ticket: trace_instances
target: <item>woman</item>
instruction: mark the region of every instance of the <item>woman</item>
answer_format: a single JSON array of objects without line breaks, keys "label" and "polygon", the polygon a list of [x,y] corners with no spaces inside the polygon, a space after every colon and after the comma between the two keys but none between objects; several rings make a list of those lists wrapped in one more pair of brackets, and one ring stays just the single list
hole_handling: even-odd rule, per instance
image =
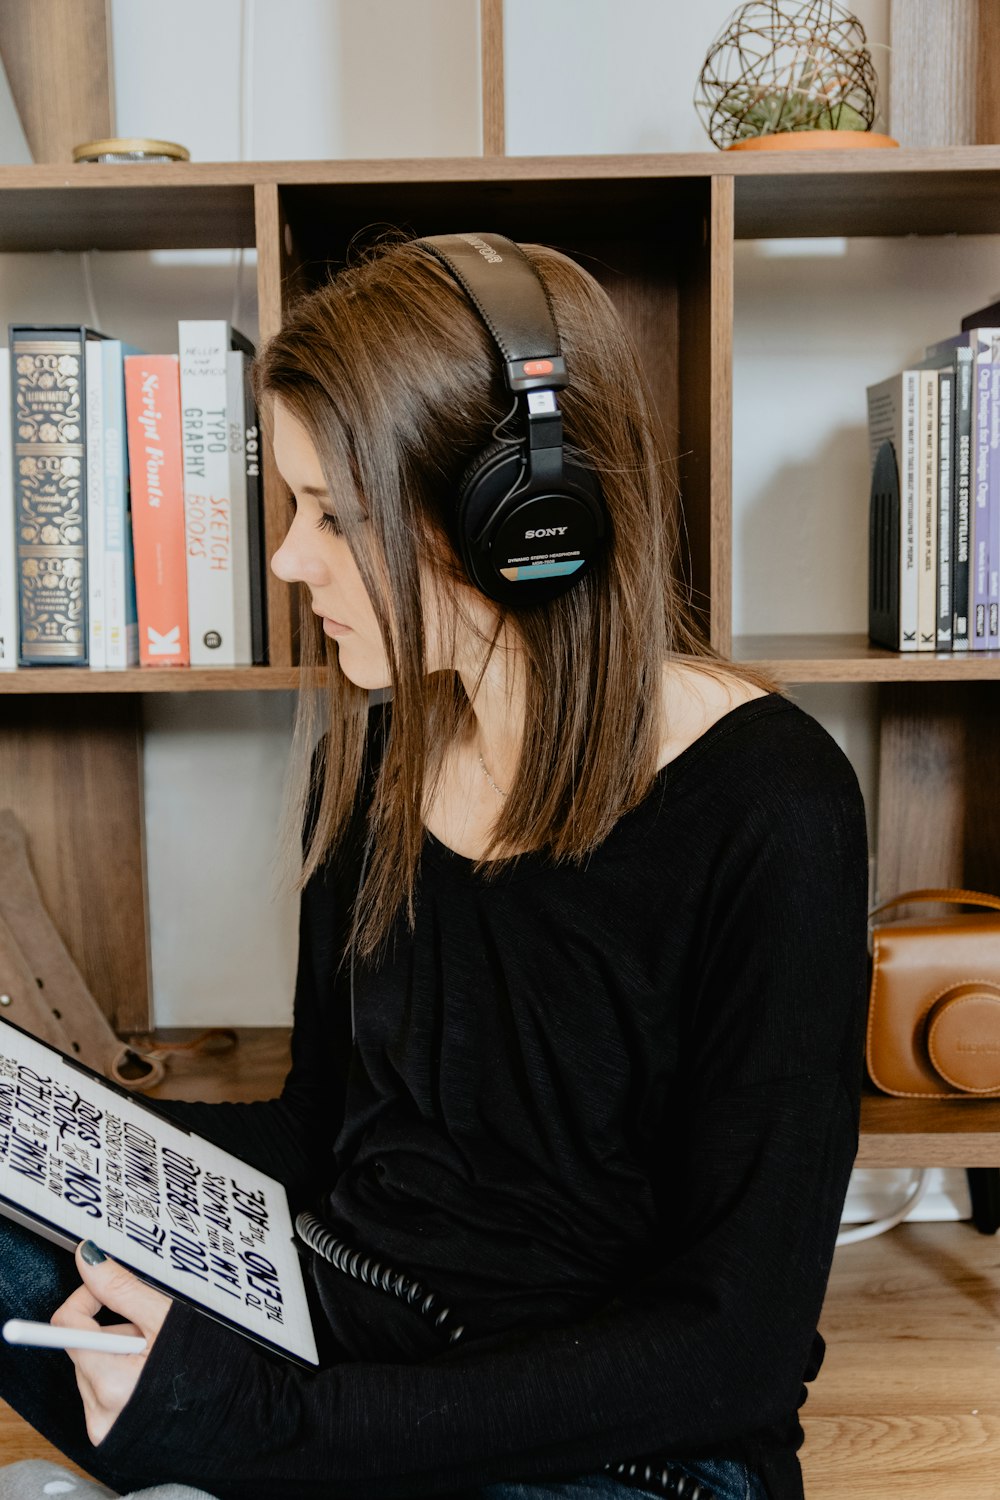
[{"label": "woman", "polygon": [[[303,648],[323,646],[327,721],[317,752],[307,693],[297,728],[303,768],[294,824],[305,829],[293,1066],[280,1102],[170,1107],[171,1113],[287,1182],[292,1203],[327,1228],[309,1265],[324,1368],[308,1376],[111,1265],[81,1256],[55,1321],[87,1325],[103,1305],[147,1334],[146,1356],[73,1355],[87,1425],[68,1415],[68,1369],[10,1400],[78,1462],[119,1490],[170,1478],[228,1498],[628,1492],[782,1500],[802,1496],[797,1411],[823,1356],[818,1320],[857,1138],[865,989],[867,856],[863,805],[852,769],[825,731],[758,674],[719,659],[686,621],[673,577],[675,498],[635,355],[607,298],[580,267],[550,249],[469,235],[390,244],[303,300],[256,362],[258,391],[296,514],[271,567],[303,590]],[[527,397],[514,383],[502,324],[478,294],[482,267],[503,265],[544,288],[569,374],[558,400]],[[469,499],[484,470],[500,464],[503,515],[534,490],[535,466],[569,490],[567,521],[520,527],[536,550],[499,556]]]}]

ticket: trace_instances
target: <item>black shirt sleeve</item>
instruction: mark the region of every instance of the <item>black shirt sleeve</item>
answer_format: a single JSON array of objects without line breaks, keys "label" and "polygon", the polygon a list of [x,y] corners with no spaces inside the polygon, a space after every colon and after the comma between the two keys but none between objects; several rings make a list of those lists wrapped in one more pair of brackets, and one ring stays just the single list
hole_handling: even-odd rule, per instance
[{"label": "black shirt sleeve", "polygon": [[700,973],[682,1041],[685,1088],[664,1126],[664,1146],[679,1163],[681,1219],[666,1232],[659,1264],[584,1323],[504,1341],[474,1342],[420,1365],[342,1364],[311,1375],[267,1357],[188,1307],[175,1305],[152,1351],[143,1380],[99,1451],[109,1462],[125,1464],[132,1443],[161,1462],[165,1476],[209,1488],[225,1500],[325,1497],[418,1496],[507,1479],[586,1473],[611,1460],[651,1453],[709,1453],[788,1426],[800,1401],[857,1141],[866,981],[867,852],[863,803],[847,761],[820,758],[780,784],[767,768],[740,788],[745,810],[720,856],[717,879],[704,904]]}]

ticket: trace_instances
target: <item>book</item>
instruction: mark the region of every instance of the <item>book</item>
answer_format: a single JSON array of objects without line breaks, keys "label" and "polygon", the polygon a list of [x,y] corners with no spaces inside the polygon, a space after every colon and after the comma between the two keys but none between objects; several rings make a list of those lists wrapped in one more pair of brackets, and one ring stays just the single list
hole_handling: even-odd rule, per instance
[{"label": "book", "polygon": [[250,665],[249,579],[245,570],[240,577],[235,558],[248,556],[248,546],[232,537],[234,524],[245,527],[245,515],[234,515],[231,455],[228,424],[229,386],[227,355],[231,348],[243,348],[252,353],[252,346],[224,320],[181,320],[178,325],[181,392],[188,599],[191,665]]},{"label": "book", "polygon": [[182,466],[179,361],[177,355],[130,355],[125,357],[125,386],[140,658],[141,666],[190,666],[183,476]]},{"label": "book", "polygon": [[226,355],[227,393],[227,435],[229,451],[229,469],[232,503],[232,552],[234,579],[234,603],[235,655],[238,663],[253,664],[252,637],[249,520],[245,452],[244,351],[230,349]]},{"label": "book", "polygon": [[0,670],[12,670],[17,668],[18,642],[17,573],[15,565],[15,532],[12,440],[10,416],[10,365],[8,348],[0,348]]},{"label": "book", "polygon": [[[890,444],[898,477],[899,507],[898,588],[898,620],[891,634],[895,642],[889,649],[912,651],[919,649],[917,495],[919,370],[909,369],[867,388],[869,441],[872,475],[884,444]],[[878,644],[888,644],[880,638]]]},{"label": "book", "polygon": [[952,548],[953,540],[953,462],[955,369],[949,366],[938,371],[939,398],[938,463],[937,620],[937,649],[951,650],[953,634],[953,615],[952,598],[953,576]]},{"label": "book", "polygon": [[267,583],[268,571],[265,534],[265,523],[261,474],[259,419],[250,376],[251,357],[241,350],[244,379],[244,461],[247,495],[249,550],[252,661],[256,665],[266,665],[268,660],[267,607]]},{"label": "book", "polygon": [[937,371],[922,369],[918,372],[917,492],[918,584],[918,650],[936,650],[937,618],[938,392],[938,376]]},{"label": "book", "polygon": [[85,345],[103,335],[82,326],[10,324],[9,331],[14,469],[14,497],[19,628],[18,662],[22,666],[88,666],[88,628],[87,615],[85,417]]},{"label": "book", "polygon": [[140,351],[117,340],[107,340],[103,346],[104,459],[106,652],[108,668],[125,669],[139,664],[138,635],[124,381],[124,357]]},{"label": "book", "polygon": [[887,439],[880,443],[874,460],[870,491],[869,518],[869,640],[894,652],[900,648],[900,492],[898,467],[893,442]]},{"label": "book", "polygon": [[986,307],[979,309],[963,318],[961,324],[963,332],[986,327],[1000,326],[1000,302],[993,302]]},{"label": "book", "polygon": [[952,442],[953,462],[952,541],[951,547],[952,597],[952,650],[967,650],[969,646],[970,554],[972,490],[974,485],[974,351],[966,337],[959,335],[928,347],[926,365],[937,368],[948,367],[954,371]]},{"label": "book", "polygon": [[312,1368],[319,1363],[286,1191],[279,1182],[158,1113],[154,1103],[136,1096],[0,1017],[0,1213],[49,1240],[72,1250],[83,1238],[93,1238],[107,1254],[160,1291],[184,1301],[272,1351]]},{"label": "book", "polygon": [[952,650],[967,650],[969,646],[970,531],[971,461],[973,439],[973,356],[970,348],[957,348],[954,352],[955,385],[954,396],[954,492],[952,539],[952,593],[953,615]]},{"label": "book", "polygon": [[85,345],[87,498],[86,548],[88,591],[88,665],[94,670],[107,666],[105,587],[105,505],[103,377],[103,344],[95,340]]},{"label": "book", "polygon": [[1000,335],[991,348],[989,416],[988,491],[987,497],[988,525],[987,647],[992,650],[1000,647],[1000,544]]},{"label": "book", "polygon": [[991,643],[991,624],[1000,624],[997,617],[1000,606],[1000,427],[1000,383],[994,384],[994,370],[1000,363],[1000,325],[988,326],[978,322],[988,309],[970,316],[975,326],[963,320],[963,332],[930,347],[929,355],[961,347],[969,349],[973,367],[970,435],[969,578],[968,644],[970,649],[987,649]]}]

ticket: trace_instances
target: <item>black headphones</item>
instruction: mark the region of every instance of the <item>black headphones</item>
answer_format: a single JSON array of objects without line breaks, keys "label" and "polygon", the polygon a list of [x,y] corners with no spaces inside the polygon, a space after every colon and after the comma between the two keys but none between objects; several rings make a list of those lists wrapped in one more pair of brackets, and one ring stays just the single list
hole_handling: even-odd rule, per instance
[{"label": "black headphones", "polygon": [[579,580],[603,552],[607,520],[598,476],[563,452],[561,413],[555,392],[569,383],[547,294],[528,258],[515,243],[500,235],[466,233],[418,240],[449,270],[473,303],[501,354],[507,387],[517,400],[522,437],[490,444],[474,460],[460,481],[455,514],[455,535],[469,579],[487,596],[505,605],[537,604],[559,596]]}]

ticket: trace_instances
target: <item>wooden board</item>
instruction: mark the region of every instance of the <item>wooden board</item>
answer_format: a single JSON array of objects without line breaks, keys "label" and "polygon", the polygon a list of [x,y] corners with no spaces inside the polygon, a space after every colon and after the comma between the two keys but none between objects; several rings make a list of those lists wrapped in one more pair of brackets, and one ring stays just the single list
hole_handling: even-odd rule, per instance
[{"label": "wooden board", "polygon": [[483,157],[504,155],[505,149],[504,37],[504,15],[503,0],[480,0],[480,26]]},{"label": "wooden board", "polygon": [[89,698],[72,695],[32,696],[8,700],[0,727],[0,794],[27,830],[30,858],[43,901],[87,987],[117,1030],[142,1029],[149,1025],[149,963],[145,908],[140,702],[133,696],[118,694]]}]

